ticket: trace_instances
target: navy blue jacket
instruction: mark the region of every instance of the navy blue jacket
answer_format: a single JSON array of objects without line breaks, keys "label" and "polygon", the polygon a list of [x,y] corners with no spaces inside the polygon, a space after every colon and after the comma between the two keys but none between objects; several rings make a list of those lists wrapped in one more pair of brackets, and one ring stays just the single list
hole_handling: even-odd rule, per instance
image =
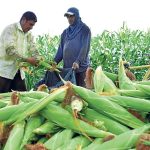
[{"label": "navy blue jacket", "polygon": [[79,64],[79,69],[76,70],[76,72],[82,72],[86,70],[90,63],[89,56],[90,45],[91,37],[91,32],[88,26],[84,24],[83,25],[80,31],[76,34],[74,38],[70,39],[67,38],[67,29],[64,30],[61,36],[61,39],[60,44],[58,50],[54,59],[55,62],[58,63],[63,60],[64,68],[72,68],[73,63],[76,62]]}]

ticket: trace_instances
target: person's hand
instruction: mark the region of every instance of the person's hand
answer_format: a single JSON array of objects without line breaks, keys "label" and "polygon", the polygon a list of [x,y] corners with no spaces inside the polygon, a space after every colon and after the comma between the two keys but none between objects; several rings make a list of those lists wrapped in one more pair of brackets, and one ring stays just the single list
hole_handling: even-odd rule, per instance
[{"label": "person's hand", "polygon": [[72,67],[74,70],[79,69],[79,64],[75,62],[74,62],[72,66]]},{"label": "person's hand", "polygon": [[37,66],[38,64],[38,63],[37,59],[33,57],[30,57],[25,60],[32,65]]},{"label": "person's hand", "polygon": [[51,63],[51,65],[53,68],[57,68],[57,63],[55,61]]}]

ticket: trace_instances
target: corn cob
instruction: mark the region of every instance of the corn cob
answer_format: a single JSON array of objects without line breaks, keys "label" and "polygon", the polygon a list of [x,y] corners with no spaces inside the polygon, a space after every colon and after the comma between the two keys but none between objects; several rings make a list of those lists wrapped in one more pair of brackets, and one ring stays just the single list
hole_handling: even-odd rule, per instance
[{"label": "corn cob", "polygon": [[46,108],[41,111],[41,113],[44,117],[53,122],[54,122],[60,126],[64,128],[72,129],[75,132],[82,134],[86,136],[101,137],[105,137],[110,135],[114,135],[112,133],[103,131],[96,128],[81,120],[73,118],[73,117],[68,111],[64,109],[59,106],[54,105],[50,104]]},{"label": "corn cob", "polygon": [[[18,107],[11,107],[12,114],[10,114],[11,113],[10,112],[6,114],[4,110],[3,114],[4,112],[7,117],[8,115],[9,113],[10,115],[9,116],[6,121],[6,116],[5,118],[3,117],[5,119],[3,123],[5,126],[8,125],[9,125],[15,122],[20,115],[21,114],[25,111],[31,107],[34,107],[32,106],[36,104],[36,102],[29,102],[31,103],[27,103],[23,104],[25,103],[19,105],[15,105]],[[8,111],[10,111],[10,109],[5,109]],[[17,108],[15,111],[14,108]]]},{"label": "corn cob", "polygon": [[32,132],[33,130],[41,125],[43,121],[43,118],[40,116],[34,116],[30,117],[27,121],[26,128],[25,126],[25,131],[21,144],[20,148],[22,149],[27,143],[34,133]]},{"label": "corn cob", "polygon": [[104,70],[104,74],[109,78],[115,83],[118,79],[118,75],[116,74],[105,71]]},{"label": "corn cob", "polygon": [[44,145],[47,149],[54,150],[55,150],[62,145],[69,142],[67,141],[71,141],[70,140],[73,136],[74,132],[73,134],[72,130],[66,129],[61,132],[59,132],[52,136],[49,140],[44,143]]},{"label": "corn cob", "polygon": [[120,59],[119,62],[119,70],[118,74],[119,84],[119,88],[121,89],[136,90],[136,89],[132,82],[126,75],[123,63],[122,59]]},{"label": "corn cob", "polygon": [[82,136],[78,136],[72,139],[66,144],[65,144],[62,146],[56,149],[57,150],[76,150],[81,149],[85,147],[91,143],[86,137]]},{"label": "corn cob", "polygon": [[90,120],[91,121],[98,120],[103,121],[105,126],[108,131],[112,133],[117,135],[125,132],[129,130],[130,129],[125,126],[109,118],[108,117],[101,114],[97,112],[92,109],[86,108],[88,109],[85,109],[83,113],[84,113],[84,117]]},{"label": "corn cob", "polygon": [[32,114],[33,114],[41,110],[45,107],[47,106],[47,104],[54,100],[56,100],[59,96],[59,99],[61,94],[61,97],[62,101],[65,97],[67,91],[67,87],[65,86],[61,88],[60,88],[57,90],[56,90],[50,94],[46,97],[43,98],[38,101],[32,106],[27,109],[22,113],[18,116],[17,121],[20,121],[24,119]]},{"label": "corn cob", "polygon": [[137,89],[150,96],[150,86],[149,85],[135,84],[135,86]]},{"label": "corn cob", "polygon": [[120,105],[126,108],[130,108],[138,111],[145,112],[150,112],[150,101],[146,100],[147,99],[136,98],[124,96],[115,96],[117,95],[108,97],[108,99],[114,102],[115,102]]},{"label": "corn cob", "polygon": [[24,133],[25,122],[23,122],[25,121],[21,122],[15,125],[12,130],[7,141],[3,150],[20,150],[20,146]]},{"label": "corn cob", "polygon": [[150,124],[147,124],[139,128],[129,131],[128,131],[117,136],[113,139],[102,144],[93,146],[94,148],[94,150],[127,150],[135,147],[137,142],[137,141],[141,135],[142,134],[148,130],[150,129]]},{"label": "corn cob", "polygon": [[126,96],[138,98],[149,99],[150,97],[148,94],[141,92],[143,91],[137,90],[118,90],[118,91],[122,96]]},{"label": "corn cob", "polygon": [[34,130],[33,133],[40,134],[38,135],[43,135],[49,133],[55,133],[56,132],[60,129],[55,123],[48,121],[42,125]]},{"label": "corn cob", "polygon": [[97,111],[114,119],[132,128],[136,128],[140,127],[144,125],[144,123],[136,118],[132,115],[125,109],[116,103],[113,102],[107,99],[107,97],[103,97],[98,95],[92,91],[89,90],[82,87],[77,86],[72,84],[72,87],[75,93],[79,95],[82,99],[86,101],[90,107]]},{"label": "corn cob", "polygon": [[97,145],[99,145],[103,143],[103,139],[101,138],[96,138],[93,142],[86,147],[81,150],[92,150],[93,149],[94,150],[94,146]]},{"label": "corn cob", "polygon": [[98,68],[97,66],[97,69],[95,71],[93,80],[94,84],[94,89],[97,94],[101,94],[103,90],[104,86],[104,82],[105,84],[104,79],[104,72],[103,74],[102,69],[100,65]]}]

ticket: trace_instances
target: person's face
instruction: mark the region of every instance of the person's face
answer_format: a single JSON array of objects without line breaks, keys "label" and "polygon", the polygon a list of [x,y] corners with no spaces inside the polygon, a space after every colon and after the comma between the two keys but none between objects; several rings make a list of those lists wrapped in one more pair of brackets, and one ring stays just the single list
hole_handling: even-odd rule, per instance
[{"label": "person's face", "polygon": [[22,18],[21,25],[22,29],[24,33],[25,33],[32,29],[35,24],[36,23],[32,20],[27,20],[24,18],[23,20]]},{"label": "person's face", "polygon": [[75,15],[67,15],[66,18],[67,16],[68,22],[71,26],[75,21]]}]

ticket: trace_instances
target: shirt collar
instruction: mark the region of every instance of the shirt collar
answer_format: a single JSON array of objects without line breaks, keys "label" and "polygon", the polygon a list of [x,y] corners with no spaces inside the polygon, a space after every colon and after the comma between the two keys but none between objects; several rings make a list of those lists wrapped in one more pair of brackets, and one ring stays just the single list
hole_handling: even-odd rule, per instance
[{"label": "shirt collar", "polygon": [[20,22],[17,23],[17,28],[23,32],[22,28],[20,24]]},{"label": "shirt collar", "polygon": [[25,34],[28,35],[29,33],[29,31],[26,33],[23,32],[20,22],[17,23],[17,28]]}]

